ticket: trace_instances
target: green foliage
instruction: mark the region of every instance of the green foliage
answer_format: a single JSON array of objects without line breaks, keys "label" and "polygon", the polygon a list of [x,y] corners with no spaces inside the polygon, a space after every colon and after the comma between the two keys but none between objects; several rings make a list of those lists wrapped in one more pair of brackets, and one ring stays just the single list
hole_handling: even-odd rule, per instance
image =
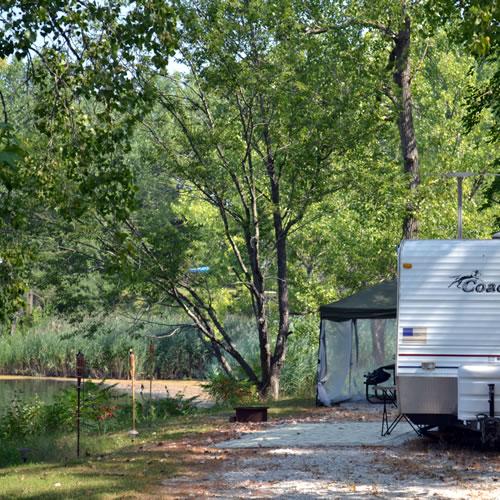
[{"label": "green foliage", "polygon": [[[282,397],[312,397],[315,393],[319,330],[319,318],[314,314],[306,316],[293,318],[291,327],[292,333],[289,339],[286,358],[286,362],[282,371],[280,384]],[[222,404],[251,403],[257,401],[255,392],[253,390],[248,393],[249,385],[240,369],[234,364],[235,375],[231,377],[219,371],[211,372],[208,376],[209,381],[205,388],[214,400]],[[249,318],[239,317],[229,317],[226,321],[228,330],[242,354],[257,371],[259,363],[259,351],[255,334],[253,333],[255,326]]]},{"label": "green foliage", "polygon": [[[468,86],[465,102],[467,112],[462,119],[468,133],[480,125],[485,126],[490,140],[496,146],[500,138],[500,70],[499,65],[500,43],[500,5],[498,1],[484,0],[438,0],[427,4],[428,15],[434,23],[444,26],[451,38],[476,58],[476,64],[472,68],[478,76],[477,82]],[[494,160],[498,171],[499,158],[497,154]]]},{"label": "green foliage", "polygon": [[319,331],[319,319],[315,314],[310,316],[294,319],[292,326],[292,333],[290,338],[287,352],[286,363],[283,369],[281,377],[281,390],[283,395],[289,397],[298,398],[302,397],[309,398],[314,396],[316,392],[316,378],[318,353]]},{"label": "green foliage", "polygon": [[[81,420],[87,431],[102,433],[108,430],[107,425],[108,421],[116,416],[120,404],[123,405],[123,397],[113,391],[113,386],[106,385],[103,383],[97,384],[87,381],[82,385],[81,402]],[[56,394],[54,402],[46,406],[45,426],[47,431],[51,432],[68,431],[74,429],[77,404],[77,391],[73,388],[68,388]]]},{"label": "green foliage", "polygon": [[[140,180],[140,206],[127,223],[117,227],[115,221],[107,221],[103,239],[119,258],[118,276],[125,281],[125,286],[154,301],[167,297],[183,306],[212,340],[243,367],[246,377],[256,382],[258,376],[268,377],[270,367],[258,366],[266,362],[279,363],[287,337],[289,304],[283,290],[288,284],[289,267],[296,263],[286,259],[297,255],[288,249],[290,235],[296,230],[298,241],[304,237],[313,207],[350,184],[356,178],[358,162],[353,169],[349,161],[367,145],[377,123],[369,109],[377,105],[375,93],[369,93],[373,83],[365,39],[353,36],[353,28],[319,37],[305,36],[302,7],[294,2],[234,4],[230,2],[180,2],[176,2],[180,20],[180,59],[191,72],[171,78],[160,73],[155,83],[159,104],[143,122],[149,134],[141,135],[132,157]],[[264,353],[249,365],[236,353],[224,332],[227,314],[254,314],[261,327],[261,349],[272,349],[266,337],[275,341],[273,356]],[[312,310],[322,296],[315,290],[305,298]],[[299,285],[290,290],[290,296],[304,292],[308,285],[298,278]],[[206,264],[211,272],[202,275],[189,272],[191,268]],[[266,293],[282,295],[275,305],[261,299]],[[275,312],[282,317],[281,325],[274,321]],[[173,179],[180,188],[172,192]],[[269,381],[260,381],[263,391]]]},{"label": "green foliage", "polygon": [[24,402],[16,396],[9,405],[5,414],[0,417],[0,437],[5,440],[10,439],[25,438],[23,437],[32,436],[42,431],[45,414],[45,408],[43,403],[37,398],[29,402]]},{"label": "green foliage", "polygon": [[[28,252],[22,246],[25,240],[20,233],[25,227],[25,190],[25,183],[30,183],[26,176],[27,172],[21,168],[22,162],[26,152],[8,122],[5,114],[4,122],[0,122],[0,325],[13,315],[23,304],[22,295],[26,288],[26,274],[23,269],[27,260]],[[0,95],[2,91],[1,80],[0,82]]]},{"label": "green foliage", "polygon": [[239,379],[221,372],[215,372],[209,376],[208,381],[202,385],[202,386],[216,403],[220,404],[233,406],[237,404],[250,404],[258,401],[258,397],[255,385],[251,381]]},{"label": "green foliage", "polygon": [[478,56],[485,56],[498,47],[499,39],[499,26],[500,8],[498,2],[494,0],[436,0],[426,3],[426,12],[432,22],[442,25],[446,25],[453,37],[465,45],[470,52]]},{"label": "green foliage", "polygon": [[[73,220],[89,212],[124,218],[134,206],[135,187],[133,177],[122,158],[128,150],[134,124],[143,117],[154,101],[146,76],[151,67],[165,68],[175,46],[175,15],[169,3],[155,0],[124,2],[120,0],[96,1],[44,1],[32,3],[18,0],[2,1],[2,22],[0,28],[0,88],[2,121],[0,129],[0,228],[5,236],[0,239],[0,251],[5,265],[1,270],[0,321],[11,320],[25,284],[24,276],[30,273],[27,260],[41,245],[40,238],[33,246],[34,234],[44,233],[40,220],[49,225],[62,216],[67,220]],[[22,80],[15,74],[19,64],[7,62],[15,59],[24,62]],[[15,137],[14,128],[26,141],[26,147]],[[44,238],[52,233],[45,228]],[[21,87],[27,95],[20,95]]]},{"label": "green foliage", "polygon": [[46,1],[33,4],[12,0],[2,4],[4,16],[0,32],[0,57],[27,61],[28,74],[35,97],[32,109],[39,148],[29,159],[32,176],[37,182],[37,190],[45,205],[56,209],[70,219],[76,218],[90,210],[122,217],[133,207],[134,187],[130,171],[124,168],[123,155],[127,150],[133,125],[149,109],[152,99],[148,84],[137,82],[138,76],[144,74],[149,66],[165,67],[175,45],[175,18],[171,7],[164,2],[81,1]]},{"label": "green foliage", "polygon": [[167,390],[167,394],[156,399],[146,399],[143,395],[139,404],[140,415],[143,422],[153,422],[157,420],[165,419],[171,416],[183,416],[193,414],[197,408],[197,395],[186,399],[182,392],[178,392],[172,397]]},{"label": "green foliage", "polygon": [[[47,73],[57,77],[50,98],[61,99],[67,91],[80,98],[97,98],[115,111],[130,111],[137,101],[144,99],[146,90],[135,85],[127,71],[144,69],[148,64],[165,67],[175,45],[175,18],[173,10],[165,1],[134,1],[108,0],[104,2],[92,0],[81,1],[73,0],[62,2],[49,0],[32,3],[16,0],[9,0],[2,3],[4,17],[0,33],[0,57],[5,58],[13,55],[19,59],[38,57],[41,64],[32,70],[36,79],[42,82]],[[106,119],[107,115],[103,113],[101,118]]]},{"label": "green foliage", "polygon": [[[14,398],[4,415],[0,416],[0,436],[6,440],[16,440],[47,432],[52,433],[59,433],[68,432],[74,429],[76,424],[77,393],[75,388],[69,388],[61,391],[56,395],[53,403],[42,403],[37,397],[32,401],[24,401],[18,397]],[[113,393],[111,386],[86,382],[82,390],[81,409],[81,419],[85,426],[93,432],[105,432],[107,420],[115,417],[115,412],[118,408],[117,403],[118,395]]]},{"label": "green foliage", "polygon": [[0,263],[0,325],[5,324],[24,304],[23,295],[27,287],[26,276],[24,272],[24,265],[26,261],[26,257],[19,247],[13,247],[8,243],[0,246],[3,250]]},{"label": "green foliage", "polygon": [[[289,311],[296,314],[314,313],[319,305],[395,274],[395,252],[408,199],[407,178],[400,172],[401,157],[388,61],[392,41],[380,24],[397,33],[403,18],[400,1],[292,2],[177,1],[173,2],[106,0],[25,2],[14,0],[4,2],[5,21],[0,28],[0,55],[28,62],[0,61],[0,90],[7,103],[0,131],[0,322],[22,316],[22,295],[30,286],[40,290],[47,314],[72,315],[81,327],[64,326],[64,333],[41,327],[0,340],[0,368],[19,373],[70,374],[77,349],[85,352],[92,375],[126,376],[128,348],[137,353],[139,373],[149,373],[146,336],[172,333],[170,329],[126,325],[113,319],[89,321],[84,318],[107,314],[119,307],[135,317],[181,302],[192,318],[197,308],[200,325],[213,332],[213,341],[232,352],[222,329],[229,333],[256,377],[263,374],[255,321],[236,320],[256,313],[255,299],[264,296],[262,318],[269,326],[269,342],[277,339],[280,283],[289,284]],[[496,4],[479,0],[406,2],[412,21],[411,67],[415,125],[421,162],[421,184],[415,197],[423,238],[449,238],[455,235],[455,184],[442,176],[449,171],[496,172],[486,134],[495,129],[498,87],[495,83],[498,31]],[[202,377],[210,364],[208,350],[193,329],[187,328],[160,342],[156,353],[157,377]],[[282,379],[285,394],[311,391],[316,346],[314,321],[308,317],[295,322]],[[464,235],[473,238],[490,237],[498,214],[498,181],[479,177],[464,182]],[[175,47],[179,29],[179,58],[185,73],[169,75],[165,64]],[[286,279],[278,278],[277,243],[286,241]],[[441,28],[442,23],[469,49],[450,47],[450,39]],[[476,111],[464,113],[463,103],[469,88],[476,88],[469,103]],[[467,116],[475,118],[466,137],[460,129]],[[468,72],[474,58],[483,65],[477,73]],[[202,264],[211,268],[209,273],[189,272]]]},{"label": "green foliage", "polygon": [[[13,399],[5,414],[0,416],[0,440],[11,442],[20,442],[44,434],[55,436],[75,431],[76,427],[77,403],[77,390],[73,387],[62,390],[56,395],[53,403],[43,403],[37,398],[31,401],[23,401],[17,397]],[[113,387],[103,383],[95,384],[87,381],[82,385],[81,398],[81,408],[80,412],[82,433],[103,435],[108,432],[124,429],[130,426],[132,410],[129,397],[115,392]],[[137,403],[137,412],[138,422],[145,424],[167,419],[173,416],[189,415],[196,411],[196,397],[186,398],[182,393],[178,393],[173,397],[169,395],[158,399],[148,400],[143,399]]]}]

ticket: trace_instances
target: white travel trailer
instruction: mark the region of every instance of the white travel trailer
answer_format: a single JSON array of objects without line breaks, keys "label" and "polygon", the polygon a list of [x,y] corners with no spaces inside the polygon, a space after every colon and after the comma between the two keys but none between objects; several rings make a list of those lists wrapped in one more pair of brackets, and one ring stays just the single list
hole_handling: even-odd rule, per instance
[{"label": "white travel trailer", "polygon": [[500,239],[484,240],[405,240],[399,248],[398,312],[397,317],[398,338],[396,372],[399,410],[417,425],[433,427],[459,424],[481,432],[484,441],[500,439]]}]

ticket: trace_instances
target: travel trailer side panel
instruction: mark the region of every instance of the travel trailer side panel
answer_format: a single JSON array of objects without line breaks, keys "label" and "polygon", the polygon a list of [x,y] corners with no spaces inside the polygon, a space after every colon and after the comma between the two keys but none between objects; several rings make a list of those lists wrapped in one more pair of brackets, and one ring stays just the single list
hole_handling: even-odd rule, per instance
[{"label": "travel trailer side panel", "polygon": [[467,365],[500,365],[500,240],[407,240],[400,245],[399,256],[398,327],[397,377],[399,405],[402,413],[426,416],[420,423],[432,423],[434,415],[457,417],[457,373],[460,366]]},{"label": "travel trailer side panel", "polygon": [[452,377],[411,376],[399,377],[398,396],[399,394],[399,406],[404,409],[404,413],[411,414],[424,414],[429,415],[438,414],[455,415],[457,412],[457,379]]}]

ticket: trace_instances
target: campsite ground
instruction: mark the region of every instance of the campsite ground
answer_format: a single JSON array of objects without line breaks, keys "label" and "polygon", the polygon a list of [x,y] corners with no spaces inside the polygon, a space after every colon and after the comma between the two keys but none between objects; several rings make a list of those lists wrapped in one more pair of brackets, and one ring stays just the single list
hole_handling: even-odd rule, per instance
[{"label": "campsite ground", "polygon": [[[297,436],[296,446],[278,442],[273,446],[246,448],[217,448],[213,445],[221,437],[227,439],[224,435],[211,434],[196,444],[197,465],[184,474],[161,482],[165,488],[161,491],[165,498],[208,497],[229,499],[236,498],[289,498],[298,499],[331,498],[468,498],[500,499],[500,458],[497,452],[480,450],[471,443],[446,438],[426,439],[409,435],[410,439],[393,446],[307,446],[308,436]],[[307,414],[289,415],[268,424],[237,425],[229,431],[237,440],[241,434],[275,426],[290,425],[299,428],[298,423],[316,424],[328,429],[328,424],[341,422],[347,434],[352,423],[380,421],[379,408],[361,403],[325,409],[312,408]],[[189,444],[185,443],[170,443],[171,449]]]},{"label": "campsite ground", "polygon": [[217,443],[238,438],[244,433],[300,423],[324,425],[341,421],[348,427],[350,423],[380,422],[380,408],[363,404],[347,405],[330,408],[315,408],[312,401],[281,401],[270,409],[270,422],[263,424],[228,423],[229,412],[205,411],[199,415],[174,419],[166,425],[141,433],[141,439],[133,444],[124,436],[115,436],[114,445],[105,452],[88,456],[82,461],[67,460],[56,463],[27,464],[0,470],[0,498],[197,498],[202,497],[225,498],[424,498],[500,498],[500,461],[498,453],[478,450],[469,444],[415,438],[404,444],[390,447],[378,446],[306,447],[299,445],[282,447],[279,442],[270,448],[228,449],[215,447]]}]

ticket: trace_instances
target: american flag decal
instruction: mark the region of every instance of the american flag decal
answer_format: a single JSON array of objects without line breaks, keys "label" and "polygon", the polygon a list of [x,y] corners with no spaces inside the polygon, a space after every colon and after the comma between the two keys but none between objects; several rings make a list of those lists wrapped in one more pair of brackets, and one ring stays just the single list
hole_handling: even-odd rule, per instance
[{"label": "american flag decal", "polygon": [[404,327],[402,333],[403,339],[403,343],[414,344],[425,344],[427,340],[427,328],[423,327],[416,327],[418,328],[410,327]]}]

